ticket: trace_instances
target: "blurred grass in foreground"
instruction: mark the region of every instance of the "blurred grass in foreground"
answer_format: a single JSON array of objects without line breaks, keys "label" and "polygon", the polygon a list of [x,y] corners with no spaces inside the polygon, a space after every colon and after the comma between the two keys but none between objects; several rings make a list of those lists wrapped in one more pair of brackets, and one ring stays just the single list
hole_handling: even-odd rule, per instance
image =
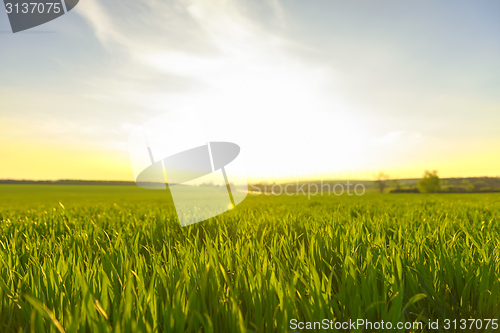
[{"label": "blurred grass in foreground", "polygon": [[347,196],[316,196],[307,201],[307,196],[250,196],[234,210],[205,222],[180,228],[167,191],[150,191],[128,186],[1,185],[0,190],[0,332],[95,332],[182,331],[197,332],[290,331],[289,320],[307,321],[365,319],[372,321],[423,321],[441,319],[498,318],[500,314],[500,194],[419,194]]}]

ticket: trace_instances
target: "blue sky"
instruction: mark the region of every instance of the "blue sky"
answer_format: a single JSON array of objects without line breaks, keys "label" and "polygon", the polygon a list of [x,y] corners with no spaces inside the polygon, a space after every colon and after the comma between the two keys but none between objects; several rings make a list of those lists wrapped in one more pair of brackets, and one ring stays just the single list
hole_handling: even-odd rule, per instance
[{"label": "blue sky", "polygon": [[[307,1],[109,1],[83,0],[71,13],[25,33],[11,34],[5,11],[0,11],[0,125],[0,152],[7,162],[0,166],[0,178],[37,178],[132,179],[127,150],[128,132],[145,121],[164,112],[185,107],[197,108],[213,120],[207,125],[210,139],[238,142],[246,154],[249,175],[254,179],[329,178],[350,174],[347,178],[371,178],[373,170],[384,171],[394,177],[419,177],[425,169],[438,169],[442,176],[500,176],[500,132],[497,128],[500,121],[500,3],[496,1]],[[37,168],[27,166],[34,157]]]}]

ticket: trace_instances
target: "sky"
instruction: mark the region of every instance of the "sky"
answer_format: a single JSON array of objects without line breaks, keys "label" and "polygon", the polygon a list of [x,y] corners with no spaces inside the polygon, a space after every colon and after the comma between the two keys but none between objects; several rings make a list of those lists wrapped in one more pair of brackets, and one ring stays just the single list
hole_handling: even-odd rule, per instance
[{"label": "sky", "polygon": [[165,1],[143,0],[82,0],[74,10],[55,20],[25,32],[12,34],[5,11],[0,9],[0,179],[71,179],[134,180],[128,150],[128,136],[145,122],[165,113],[190,108],[204,114],[207,141],[227,141],[239,144],[250,181],[305,179],[373,179],[381,170],[392,178],[419,178],[426,169],[437,170],[442,177],[500,176],[500,19],[500,2],[493,0],[402,1],[373,0],[327,1],[271,0],[255,1],[183,0]]}]

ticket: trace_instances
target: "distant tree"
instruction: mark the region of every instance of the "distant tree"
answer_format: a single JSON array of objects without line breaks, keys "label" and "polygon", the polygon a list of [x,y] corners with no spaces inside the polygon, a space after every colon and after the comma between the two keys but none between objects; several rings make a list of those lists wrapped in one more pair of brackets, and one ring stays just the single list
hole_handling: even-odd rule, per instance
[{"label": "distant tree", "polygon": [[473,184],[475,192],[476,191],[486,190],[490,189],[487,183],[483,180],[479,179],[480,180],[476,180]]},{"label": "distant tree", "polygon": [[395,179],[392,181],[394,186],[396,189],[396,190],[400,190],[401,188],[401,184],[398,179]]},{"label": "distant tree", "polygon": [[474,191],[475,188],[473,184],[467,179],[463,179],[461,183],[461,187],[465,189],[466,191],[470,192]]},{"label": "distant tree", "polygon": [[375,187],[378,188],[382,194],[387,185],[387,182],[389,178],[389,176],[382,172],[379,172],[377,175],[377,179],[374,183]]},{"label": "distant tree", "polygon": [[419,180],[417,184],[418,190],[423,193],[434,193],[438,191],[441,187],[441,181],[438,175],[438,172],[435,170],[431,172],[431,171],[426,170],[422,179]]}]

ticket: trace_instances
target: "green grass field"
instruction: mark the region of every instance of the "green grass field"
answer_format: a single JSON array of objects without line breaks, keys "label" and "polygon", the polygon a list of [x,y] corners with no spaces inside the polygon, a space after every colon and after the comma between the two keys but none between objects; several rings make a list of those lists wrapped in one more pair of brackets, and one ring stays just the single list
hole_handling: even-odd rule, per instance
[{"label": "green grass field", "polygon": [[[0,189],[0,332],[184,332],[290,332],[290,320],[307,321],[363,319],[372,321],[407,322],[451,319],[492,319],[500,316],[500,194],[369,194],[359,197],[316,196],[307,201],[307,196],[250,196],[234,210],[207,221],[183,228],[179,227],[167,191],[150,191],[126,186],[2,185]],[[484,327],[470,331],[485,331]]]}]

